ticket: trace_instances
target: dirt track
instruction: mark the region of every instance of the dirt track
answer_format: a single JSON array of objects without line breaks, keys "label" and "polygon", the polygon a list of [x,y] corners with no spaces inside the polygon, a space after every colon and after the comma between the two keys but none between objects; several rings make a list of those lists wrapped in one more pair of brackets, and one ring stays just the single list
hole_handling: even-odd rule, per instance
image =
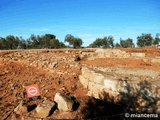
[{"label": "dirt track", "polygon": [[[86,95],[87,91],[83,87],[79,81],[78,77],[81,73],[81,63],[85,64],[103,66],[113,66],[131,68],[140,68],[145,69],[160,70],[160,63],[151,63],[147,61],[144,61],[140,59],[124,58],[125,59],[119,58],[101,58],[93,60],[79,59],[78,57],[80,53],[85,51],[89,52],[93,52],[95,50],[88,50],[85,49],[81,50],[70,50],[68,54],[65,50],[33,50],[11,51],[1,51],[0,54],[0,113],[0,119],[6,119],[4,118],[13,119],[19,119],[23,117],[10,112],[20,103],[21,100],[28,101],[25,90],[24,86],[32,84],[38,84],[41,92],[41,98],[53,101],[55,93],[58,92],[73,96],[75,96],[80,101],[80,106],[77,111],[72,113],[68,113],[63,115],[57,113],[58,118],[62,118],[66,115],[68,115],[68,118],[82,118],[85,114],[83,110],[89,99]],[[127,52],[144,52],[149,59],[155,58],[160,56],[160,49],[150,48],[140,48],[138,49],[121,49]],[[54,68],[49,67],[50,63],[56,61],[57,62]],[[34,110],[23,116],[33,116],[35,112]],[[49,118],[56,118],[52,114]],[[94,103],[96,100],[90,100]],[[31,101],[29,104],[33,104]],[[30,117],[25,119],[31,119]],[[95,106],[95,111],[97,108]],[[76,115],[79,114],[79,116]]]}]

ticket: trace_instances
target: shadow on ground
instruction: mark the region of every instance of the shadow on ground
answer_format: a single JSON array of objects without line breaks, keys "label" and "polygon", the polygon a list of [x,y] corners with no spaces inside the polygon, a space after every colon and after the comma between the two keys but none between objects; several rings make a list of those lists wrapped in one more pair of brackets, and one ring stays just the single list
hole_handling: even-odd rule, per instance
[{"label": "shadow on ground", "polygon": [[117,119],[121,120],[119,119],[123,119],[123,114],[122,114],[124,111],[124,106],[116,104],[109,102],[105,102],[105,101],[93,98],[90,98],[86,104],[86,106],[82,109],[81,113],[82,113],[84,119],[105,119],[109,120]]},{"label": "shadow on ground", "polygon": [[[109,97],[108,94],[104,93],[105,98],[102,100],[96,99],[92,97],[90,97],[81,111],[82,114],[84,119],[89,119],[93,120],[97,119],[114,120],[135,120],[132,118],[127,118],[125,117],[125,113],[145,113],[149,113],[146,111],[137,111],[136,108],[139,107],[140,107],[136,102],[138,98],[138,97],[142,97],[142,99],[143,99],[149,103],[155,104],[156,102],[156,100],[152,101],[153,102],[149,101],[153,98],[149,97],[148,93],[146,89],[147,88],[151,87],[151,84],[146,81],[143,81],[138,84],[138,85],[140,88],[137,92],[137,94],[133,96],[133,95],[120,92],[120,96],[121,95],[123,99],[123,97],[128,98],[127,100],[125,99],[120,100],[118,103],[114,103],[113,101],[109,101]],[[128,91],[129,94],[132,90],[132,85],[131,87],[128,83],[126,86],[126,88]],[[152,110],[151,113],[155,113],[155,112],[157,108],[156,108]],[[147,108],[149,106],[145,106],[147,110]],[[142,119],[144,119],[143,117]],[[146,118],[145,120],[147,120]]]}]

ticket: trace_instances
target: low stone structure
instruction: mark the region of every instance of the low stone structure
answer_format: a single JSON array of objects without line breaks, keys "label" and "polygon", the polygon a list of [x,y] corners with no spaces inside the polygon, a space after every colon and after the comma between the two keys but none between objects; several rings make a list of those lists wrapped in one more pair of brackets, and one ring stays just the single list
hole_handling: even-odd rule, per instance
[{"label": "low stone structure", "polygon": [[160,76],[160,71],[147,70],[139,69],[128,69],[122,68],[108,67],[102,68],[104,67],[91,66],[83,65],[82,68],[82,75],[79,76],[80,82],[83,84],[84,88],[88,88],[89,90],[88,95],[96,98],[114,102],[117,103],[121,102],[129,104],[137,104],[134,107],[140,110],[151,112],[155,111],[158,112],[159,108],[160,107],[155,106],[155,103],[159,104],[160,98],[160,82],[159,74]]},{"label": "low stone structure", "polygon": [[145,53],[128,53],[124,51],[117,49],[98,49],[93,53],[89,53],[91,54],[87,53],[85,54],[84,52],[83,55],[86,55],[89,60],[92,60],[96,58],[130,58],[132,57],[136,58],[134,57],[140,58],[144,58],[145,57]]}]

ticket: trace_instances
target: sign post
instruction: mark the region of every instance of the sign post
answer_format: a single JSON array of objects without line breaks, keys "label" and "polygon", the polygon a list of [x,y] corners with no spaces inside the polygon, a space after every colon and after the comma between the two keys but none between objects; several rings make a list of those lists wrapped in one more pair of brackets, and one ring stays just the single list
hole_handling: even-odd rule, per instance
[{"label": "sign post", "polygon": [[33,85],[26,86],[25,89],[26,87],[27,97],[30,98],[31,98],[35,100],[36,98],[37,100],[40,95],[39,89],[37,84],[33,84]]}]

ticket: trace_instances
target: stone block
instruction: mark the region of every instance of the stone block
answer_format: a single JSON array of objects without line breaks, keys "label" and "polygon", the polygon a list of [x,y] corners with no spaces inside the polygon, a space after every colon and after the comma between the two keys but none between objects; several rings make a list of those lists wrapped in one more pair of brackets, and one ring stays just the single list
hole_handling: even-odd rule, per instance
[{"label": "stone block", "polygon": [[117,91],[117,89],[118,81],[116,80],[106,79],[105,78],[104,83],[105,88],[111,89],[113,91]]},{"label": "stone block", "polygon": [[73,109],[74,101],[70,98],[72,97],[63,94],[57,93],[56,94],[54,100],[58,105],[58,109],[64,111],[73,111]]},{"label": "stone block", "polygon": [[93,79],[93,73],[90,72],[92,71],[90,71],[86,68],[82,68],[82,73],[83,77],[91,80]]},{"label": "stone block", "polygon": [[156,113],[160,113],[160,109],[159,107],[156,111]]},{"label": "stone block", "polygon": [[98,49],[94,52],[96,53],[100,53],[105,51],[102,49]]},{"label": "stone block", "polygon": [[93,82],[89,82],[88,87],[88,89],[94,93],[99,94],[104,88],[104,86],[99,84],[97,84]]},{"label": "stone block", "polygon": [[95,83],[93,82],[89,82],[88,87],[89,90],[93,92],[95,87]]},{"label": "stone block", "polygon": [[145,53],[131,53],[131,56],[134,57],[145,57]]},{"label": "stone block", "polygon": [[158,102],[157,100],[156,106],[158,106],[160,110],[160,99]]},{"label": "stone block", "polygon": [[152,58],[151,63],[160,63],[160,59],[153,59]]},{"label": "stone block", "polygon": [[19,105],[14,109],[14,112],[17,114],[21,114],[19,115],[23,114],[26,114],[28,111],[28,105],[22,101],[21,101]]},{"label": "stone block", "polygon": [[53,113],[57,106],[57,104],[56,103],[51,101],[46,100],[44,101],[37,106],[36,109],[36,110],[38,117],[45,118],[49,116]]},{"label": "stone block", "polygon": [[84,88],[87,88],[88,86],[88,79],[85,78],[81,75],[79,75],[79,77],[80,81]]},{"label": "stone block", "polygon": [[95,76],[93,80],[94,80],[94,82],[99,84],[103,84],[103,79],[104,81],[105,77],[101,75],[97,75],[99,76]]}]

